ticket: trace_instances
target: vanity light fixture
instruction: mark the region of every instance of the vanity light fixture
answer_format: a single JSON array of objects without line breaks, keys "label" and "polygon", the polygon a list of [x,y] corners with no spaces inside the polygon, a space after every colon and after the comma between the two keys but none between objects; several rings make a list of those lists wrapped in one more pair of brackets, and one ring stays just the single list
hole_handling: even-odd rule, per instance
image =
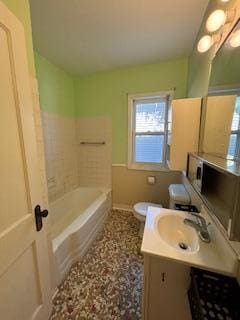
[{"label": "vanity light fixture", "polygon": [[229,2],[229,0],[221,0],[221,2],[225,3]]},{"label": "vanity light fixture", "polygon": [[240,46],[240,29],[238,29],[238,30],[234,32],[230,38],[229,42],[231,46],[231,47],[235,48]]},{"label": "vanity light fixture", "polygon": [[213,41],[212,36],[208,35],[203,36],[200,40],[199,40],[197,48],[200,53],[204,53],[204,52],[208,51],[213,44]]},{"label": "vanity light fixture", "polygon": [[207,30],[210,32],[214,32],[218,30],[225,24],[226,20],[226,13],[223,11],[225,10],[218,9],[211,13],[207,20],[206,25]]},{"label": "vanity light fixture", "polygon": [[226,23],[233,21],[235,14],[235,10],[230,10],[225,12],[225,11],[221,9],[218,9],[213,12],[212,12],[208,18],[206,23],[206,27],[209,32],[214,32],[218,30]]},{"label": "vanity light fixture", "polygon": [[[226,12],[225,11],[221,9],[217,9],[211,13],[206,22],[206,29],[210,32],[212,33],[217,31],[227,23],[232,22],[234,18],[236,10],[230,10]],[[212,35],[205,35],[199,40],[197,48],[200,53],[203,53],[209,50],[213,44],[218,42],[221,40],[221,36],[222,32],[217,33]],[[225,0],[220,0],[223,2],[228,2]]]},{"label": "vanity light fixture", "polygon": [[213,36],[207,35],[204,36],[199,40],[197,48],[200,53],[202,53],[206,52],[211,48],[213,44],[217,43],[221,38],[221,36],[217,34],[218,35],[211,35]]}]

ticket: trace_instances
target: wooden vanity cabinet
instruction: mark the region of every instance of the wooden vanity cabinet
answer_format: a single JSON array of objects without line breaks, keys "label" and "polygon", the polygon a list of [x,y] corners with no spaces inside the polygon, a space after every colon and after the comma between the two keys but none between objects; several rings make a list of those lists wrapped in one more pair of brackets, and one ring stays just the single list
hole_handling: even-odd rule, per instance
[{"label": "wooden vanity cabinet", "polygon": [[187,293],[190,285],[190,268],[181,264],[148,255],[144,255],[144,282],[142,320],[174,320],[178,319],[191,320],[191,316]]}]

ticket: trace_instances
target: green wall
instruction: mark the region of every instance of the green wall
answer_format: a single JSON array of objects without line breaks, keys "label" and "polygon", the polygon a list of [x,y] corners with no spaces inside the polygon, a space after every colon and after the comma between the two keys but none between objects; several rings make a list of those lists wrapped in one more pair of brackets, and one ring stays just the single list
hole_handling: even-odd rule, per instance
[{"label": "green wall", "polygon": [[113,163],[127,163],[127,127],[128,115],[127,94],[142,93],[169,90],[176,88],[175,98],[186,97],[186,91],[188,63],[187,58],[173,60],[166,61],[156,64],[138,66],[120,69],[108,72],[103,72],[76,78],[76,98],[77,116],[95,116],[106,115],[112,117],[113,131]]},{"label": "green wall", "polygon": [[50,62],[45,58],[41,56],[37,53],[35,53],[35,59],[36,71],[38,82],[40,98],[41,110],[69,116],[75,116],[75,103],[74,78],[58,67]]},{"label": "green wall", "polygon": [[24,27],[25,31],[27,50],[29,66],[29,71],[34,77],[35,73],[34,57],[33,53],[32,34],[31,23],[30,12],[29,1],[27,0],[0,0],[1,1],[7,5],[7,6],[13,13],[22,23]]},{"label": "green wall", "polygon": [[225,4],[217,0],[211,0],[206,11],[197,37],[195,43],[192,53],[189,58],[189,63],[188,86],[188,97],[201,97],[206,95],[208,91],[208,87],[211,68],[211,64],[214,54],[212,47],[208,52],[202,53],[197,52],[197,44],[200,38],[207,33],[205,26],[207,19],[211,12],[215,10],[220,8],[227,9],[228,6],[232,6],[237,0],[232,0]]},{"label": "green wall", "polygon": [[74,81],[73,77],[51,63],[46,59],[38,54],[33,53],[32,33],[29,0],[0,0],[6,5],[21,22],[23,24],[25,31],[28,59],[30,73],[34,76],[36,75],[38,80],[41,106],[42,110],[66,115],[75,116],[75,104]]}]

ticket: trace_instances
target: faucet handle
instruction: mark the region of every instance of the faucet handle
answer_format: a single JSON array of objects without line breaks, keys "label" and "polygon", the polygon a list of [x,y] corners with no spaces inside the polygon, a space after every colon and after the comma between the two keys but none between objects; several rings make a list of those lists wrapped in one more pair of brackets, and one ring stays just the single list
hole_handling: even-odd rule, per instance
[{"label": "faucet handle", "polygon": [[200,215],[200,213],[192,212],[188,211],[190,212],[187,213],[197,218],[202,218]]},{"label": "faucet handle", "polygon": [[195,217],[196,217],[197,221],[198,219],[199,224],[201,224],[203,226],[207,227],[206,221],[205,218],[200,215],[200,213],[189,212],[189,214]]}]

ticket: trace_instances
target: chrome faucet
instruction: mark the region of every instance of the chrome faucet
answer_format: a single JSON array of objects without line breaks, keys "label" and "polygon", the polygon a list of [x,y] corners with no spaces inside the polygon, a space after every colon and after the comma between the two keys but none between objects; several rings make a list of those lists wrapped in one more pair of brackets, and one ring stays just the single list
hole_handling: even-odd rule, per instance
[{"label": "chrome faucet", "polygon": [[206,223],[205,219],[197,213],[194,213],[190,212],[188,213],[196,218],[196,220],[195,221],[187,218],[184,219],[184,223],[196,229],[200,239],[204,242],[210,243],[211,241],[209,233],[207,228],[208,226]]}]

